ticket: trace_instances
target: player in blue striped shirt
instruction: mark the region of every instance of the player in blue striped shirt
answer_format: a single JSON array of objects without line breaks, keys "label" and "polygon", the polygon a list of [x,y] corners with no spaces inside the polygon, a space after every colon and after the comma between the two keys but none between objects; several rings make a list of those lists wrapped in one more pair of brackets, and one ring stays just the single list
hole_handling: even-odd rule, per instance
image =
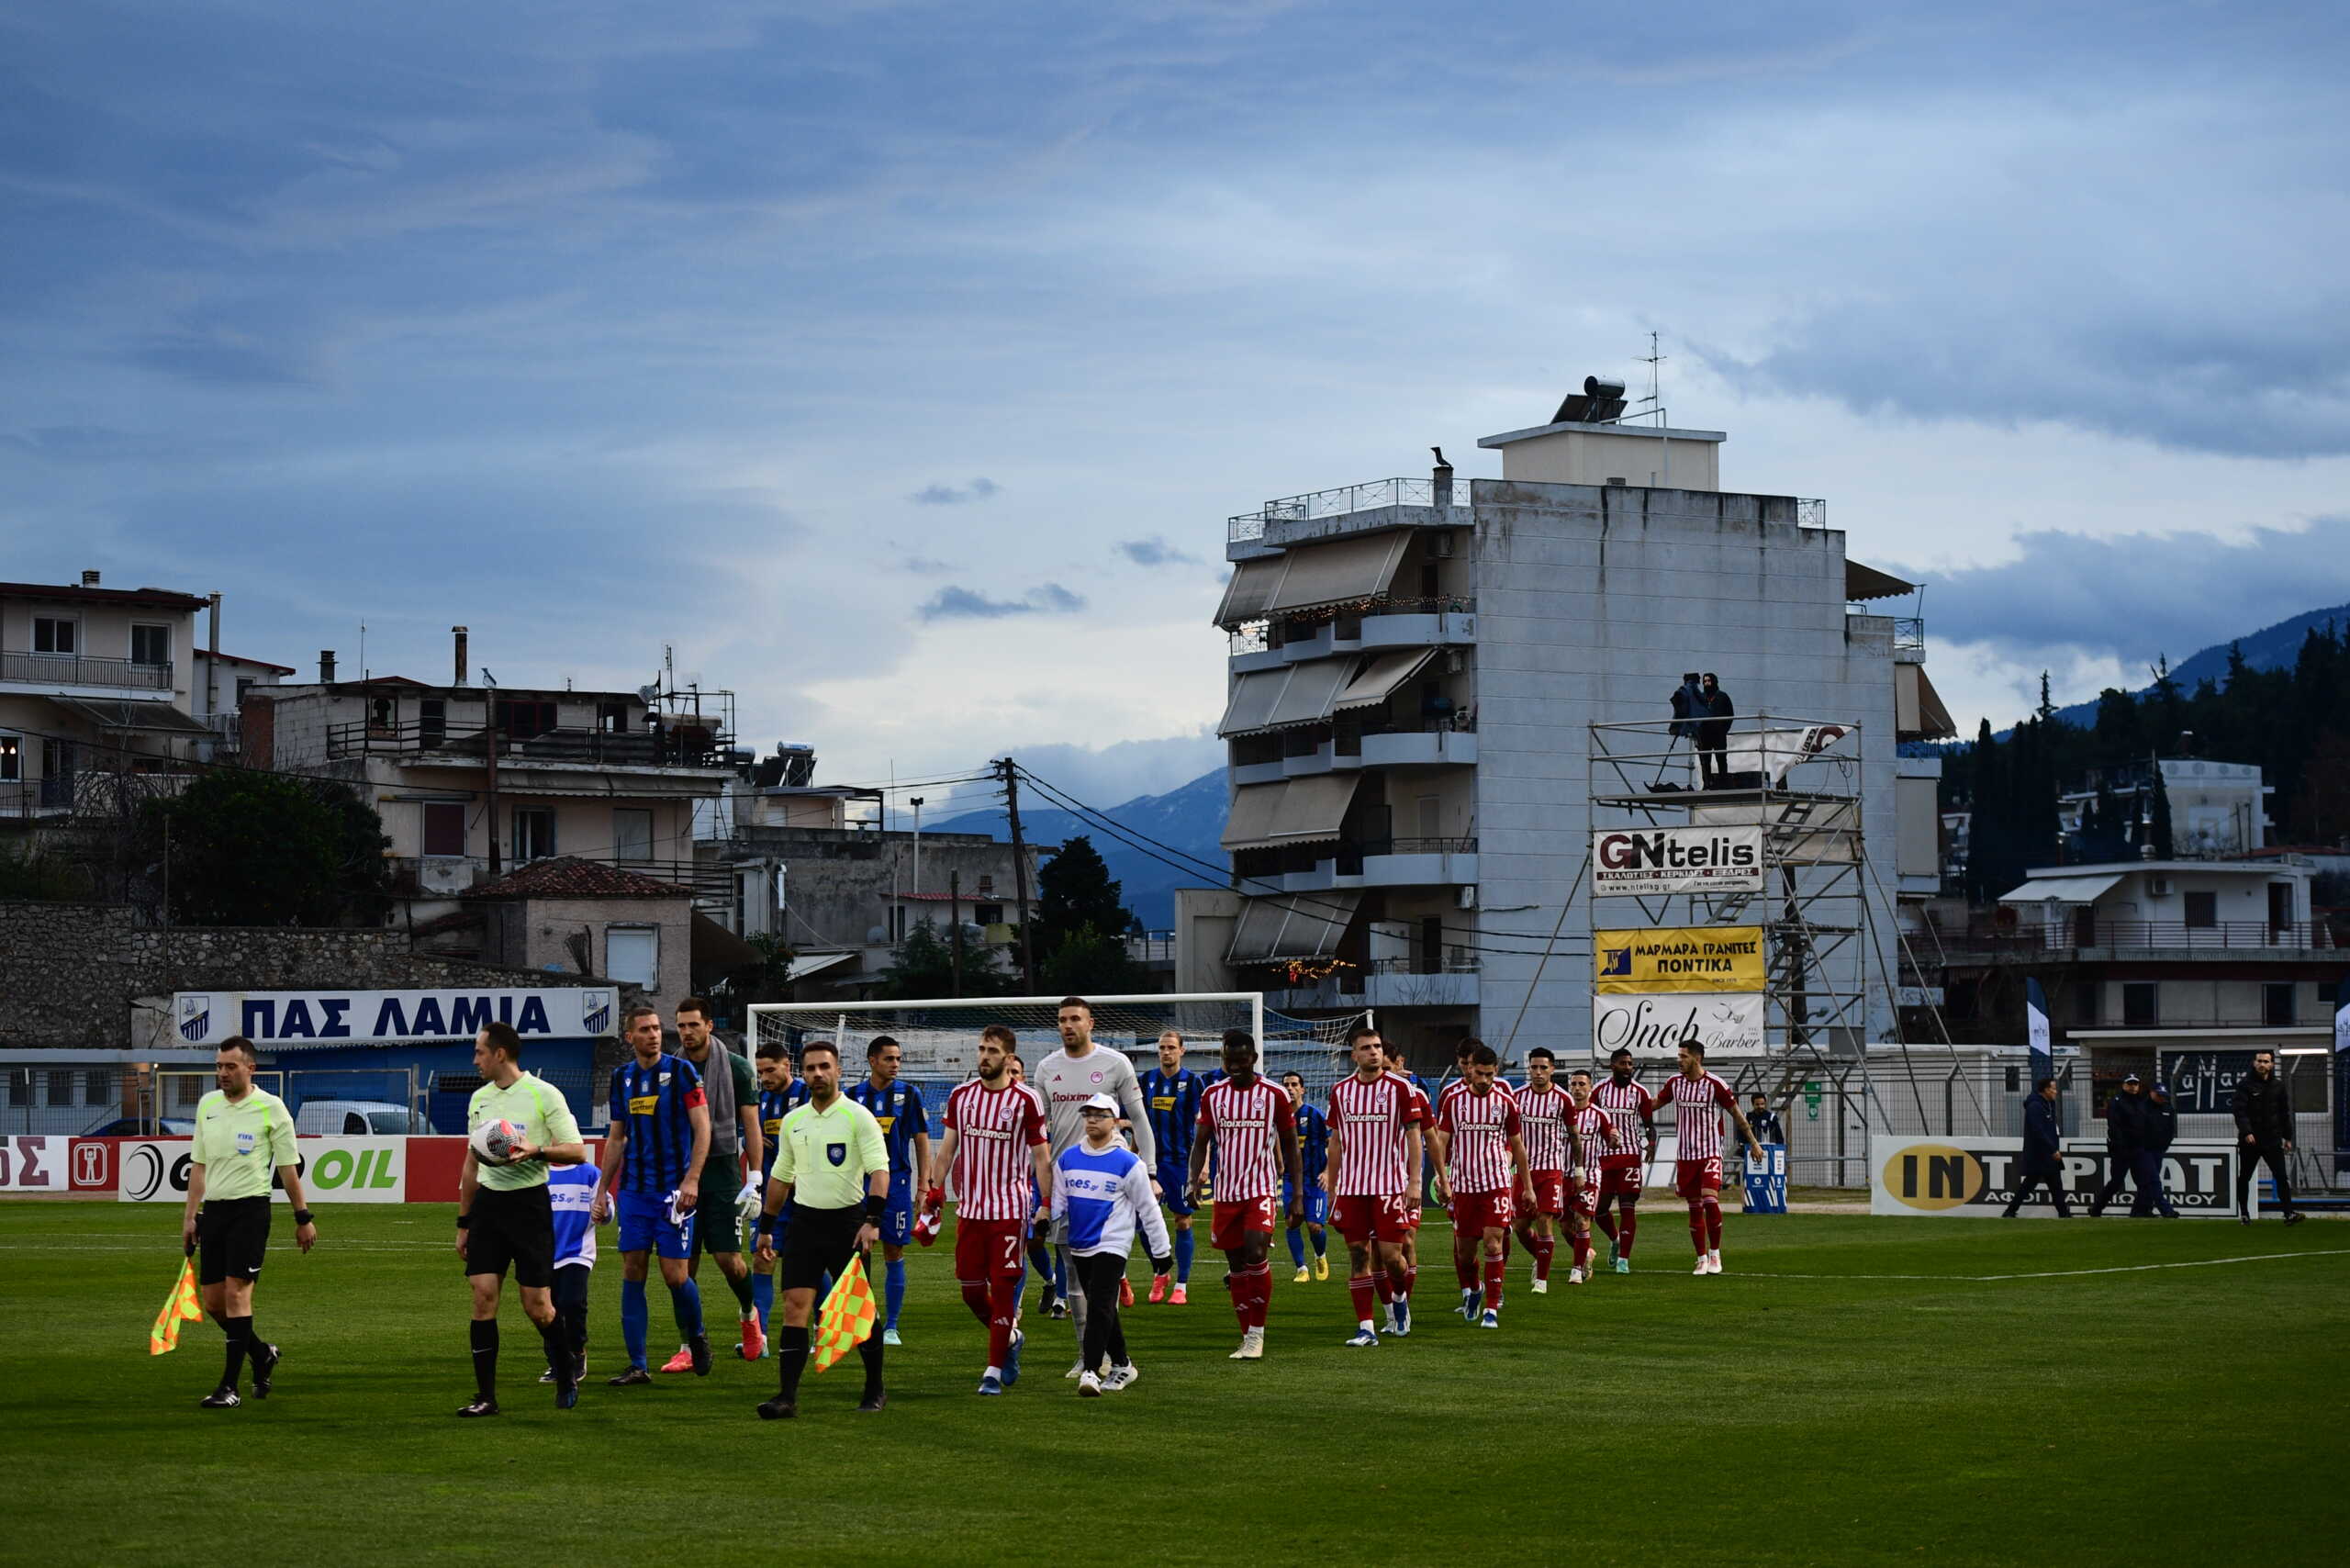
[{"label": "player in blue striped shirt", "polygon": [[867,1047],[868,1080],[847,1090],[847,1097],[869,1111],[879,1124],[890,1162],[890,1181],[884,1216],[879,1227],[886,1269],[885,1308],[882,1339],[885,1347],[902,1344],[897,1327],[906,1291],[905,1247],[912,1240],[915,1194],[922,1185],[917,1173],[927,1170],[929,1151],[926,1108],[917,1087],[898,1078],[902,1062],[902,1047],[890,1036],[877,1036]]},{"label": "player in blue striped shirt", "polygon": [[[788,1050],[780,1041],[767,1041],[756,1047],[755,1064],[760,1089],[757,1103],[763,1139],[762,1169],[753,1192],[763,1204],[767,1182],[779,1145],[782,1119],[789,1111],[810,1099],[806,1081],[794,1078]],[[755,1251],[752,1267],[754,1302],[763,1335],[767,1330],[775,1294],[775,1261],[757,1258]],[[791,1204],[787,1200],[773,1227],[775,1244],[778,1253],[790,1219]]]},{"label": "player in blue striped shirt", "polygon": [[1173,1274],[1171,1299],[1167,1275],[1155,1276],[1147,1298],[1153,1305],[1169,1298],[1171,1305],[1187,1305],[1188,1276],[1194,1254],[1192,1215],[1196,1207],[1190,1195],[1189,1158],[1197,1128],[1201,1098],[1209,1080],[1181,1065],[1185,1043],[1180,1032],[1171,1029],[1162,1032],[1158,1043],[1158,1067],[1139,1076],[1139,1087],[1156,1147],[1158,1168],[1155,1173],[1172,1219]]},{"label": "player in blue striped shirt", "polygon": [[[1285,1235],[1296,1271],[1292,1282],[1327,1279],[1326,1226],[1330,1199],[1321,1182],[1327,1159],[1328,1126],[1323,1110],[1306,1102],[1303,1076],[1293,1071],[1283,1075],[1282,1085],[1290,1099],[1299,1137],[1304,1189],[1302,1204],[1293,1195],[1285,1177],[1282,1195],[1284,1214],[1297,1216],[1302,1209],[1303,1226],[1296,1218],[1290,1221]],[[1310,1234],[1315,1262],[1310,1271],[1306,1264],[1305,1240]]]},{"label": "player in blue striped shirt", "polygon": [[711,1360],[699,1293],[688,1271],[694,1207],[711,1140],[709,1112],[698,1072],[685,1058],[662,1051],[663,1029],[658,1011],[642,1002],[626,1010],[621,1032],[633,1055],[613,1071],[603,1172],[593,1201],[592,1218],[600,1224],[610,1210],[615,1188],[623,1267],[621,1328],[632,1364],[609,1381],[613,1387],[652,1383],[646,1363],[648,1253],[656,1250],[678,1328],[689,1350],[696,1375],[707,1375]]}]

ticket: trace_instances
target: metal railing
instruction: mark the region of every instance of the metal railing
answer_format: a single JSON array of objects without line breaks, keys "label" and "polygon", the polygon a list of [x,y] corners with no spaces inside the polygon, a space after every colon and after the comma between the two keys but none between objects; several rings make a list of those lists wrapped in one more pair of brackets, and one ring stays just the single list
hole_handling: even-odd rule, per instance
[{"label": "metal railing", "polygon": [[1799,527],[1827,528],[1826,502],[1824,498],[1795,498],[1796,521]]},{"label": "metal railing", "polygon": [[1440,958],[1422,955],[1371,960],[1362,967],[1362,972],[1371,974],[1473,974],[1481,971],[1481,959],[1474,949],[1458,945],[1445,947]]},{"label": "metal railing", "polygon": [[[588,763],[618,767],[722,767],[733,738],[712,725],[680,724],[659,731],[624,733],[558,727],[520,739],[504,731],[497,732],[500,762],[520,766],[536,761]],[[415,721],[389,724],[355,721],[328,726],[327,752],[330,758],[377,755],[409,756],[439,752],[475,757],[485,756],[491,730],[479,726],[463,729]]]},{"label": "metal railing", "polygon": [[0,651],[0,680],[66,686],[109,687],[168,692],[173,689],[173,665],[117,658],[34,653],[28,651]]},{"label": "metal railing", "polygon": [[1407,855],[1471,855],[1478,853],[1478,839],[1474,836],[1399,836],[1387,838],[1363,840],[1356,848],[1358,855],[1364,857]]},{"label": "metal railing", "polygon": [[1897,651],[1922,651],[1926,645],[1922,617],[1894,618],[1893,645]]},{"label": "metal railing", "polygon": [[1228,634],[1228,656],[1237,656],[1267,651],[1270,647],[1270,627],[1268,622],[1260,621],[1242,624]]},{"label": "metal railing", "polygon": [[1172,962],[1175,958],[1175,936],[1171,931],[1158,931],[1125,937],[1126,957],[1132,961],[1143,963],[1158,962]]},{"label": "metal railing", "polygon": [[[399,897],[455,896],[489,879],[487,857],[471,854],[463,856],[386,857],[391,878],[390,891]],[[697,908],[727,908],[734,897],[733,871],[728,866],[682,859],[635,858],[607,852],[575,857],[645,876],[690,890]],[[540,857],[502,857],[500,875],[524,868]],[[427,871],[440,871],[440,875],[428,883]],[[451,878],[445,868],[455,868],[459,874]]]},{"label": "metal railing", "polygon": [[1466,480],[1438,481],[1429,477],[1398,477],[1321,490],[1267,501],[1256,513],[1236,515],[1228,520],[1228,539],[1237,543],[1261,538],[1269,522],[1302,521],[1397,506],[1428,507],[1455,504],[1467,499]]},{"label": "metal railing", "polygon": [[2248,921],[2194,924],[2182,921],[2110,920],[2061,920],[2052,924],[1977,915],[1968,918],[1963,941],[1968,946],[2025,950],[2072,950],[2085,948],[2138,948],[2253,950],[2284,948],[2333,948],[2341,945],[2327,923],[2316,921],[2284,922]]}]

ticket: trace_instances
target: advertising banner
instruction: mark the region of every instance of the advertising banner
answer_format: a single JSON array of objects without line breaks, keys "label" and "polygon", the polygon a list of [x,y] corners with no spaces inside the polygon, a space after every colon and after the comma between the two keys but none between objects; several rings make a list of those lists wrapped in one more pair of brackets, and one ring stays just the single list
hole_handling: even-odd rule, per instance
[{"label": "advertising banner", "polygon": [[1596,1054],[1603,1058],[1618,1048],[1628,1048],[1642,1057],[1671,1058],[1681,1044],[1695,1040],[1709,1052],[1761,1052],[1764,1039],[1764,997],[1760,994],[1665,994],[1637,996],[1595,995],[1593,1000],[1594,1042]]},{"label": "advertising banner", "polygon": [[0,1137],[0,1192],[64,1193],[72,1190],[70,1153],[73,1137],[50,1135],[13,1135]]},{"label": "advertising banner", "polygon": [[1662,896],[1692,893],[1758,892],[1763,889],[1762,834],[1759,825],[1721,828],[1672,827],[1595,831],[1592,848],[1592,891],[1594,896]]},{"label": "advertising banner", "polygon": [[609,987],[430,991],[319,991],[175,992],[173,1017],[177,1035],[189,1046],[207,1046],[240,1035],[263,1047],[395,1043],[456,1043],[469,1041],[490,1021],[509,1023],[524,1038],[571,1038],[615,1035],[617,992]]},{"label": "advertising banner", "polygon": [[1602,929],[1594,930],[1595,991],[1607,994],[1647,994],[1684,992],[1757,992],[1766,988],[1762,927],[1748,925],[1718,927]]},{"label": "advertising banner", "polygon": [[[341,1203],[397,1204],[405,1201],[408,1138],[399,1137],[323,1137],[297,1138],[297,1166],[310,1204]],[[185,1202],[191,1176],[190,1140],[122,1140],[117,1148],[118,1198],[124,1202]],[[273,1181],[273,1201],[286,1202],[283,1188]]]},{"label": "advertising banner", "polygon": [[[2010,1200],[2020,1179],[2021,1142],[2017,1138],[1871,1138],[1872,1215],[1997,1216]],[[2226,1143],[2177,1143],[2165,1153],[2161,1171],[2165,1193],[2183,1216],[2234,1217],[2237,1149]],[[2061,1182],[2069,1203],[2083,1210],[2106,1182],[2110,1165],[2102,1144],[2064,1149]],[[2051,1217],[2056,1212],[2042,1190],[2019,1211],[2024,1216]],[[2127,1207],[2127,1196],[2115,1200],[2116,1207]]]}]

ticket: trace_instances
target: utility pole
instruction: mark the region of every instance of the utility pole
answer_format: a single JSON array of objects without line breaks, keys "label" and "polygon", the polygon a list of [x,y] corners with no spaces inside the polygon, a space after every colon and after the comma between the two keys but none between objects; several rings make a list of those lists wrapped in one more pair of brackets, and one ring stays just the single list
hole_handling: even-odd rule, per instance
[{"label": "utility pole", "polygon": [[503,873],[498,837],[498,745],[495,685],[485,669],[485,681],[488,683],[484,694],[486,722],[483,733],[486,742],[487,820],[487,823],[488,875],[493,881]]},{"label": "utility pole", "polygon": [[1031,932],[1032,922],[1027,871],[1017,797],[1017,770],[1014,759],[1008,756],[997,763],[998,773],[1005,787],[1010,840],[1014,860],[1015,890],[1018,901],[1020,953],[1024,983],[1030,994],[1035,994],[1036,981]]},{"label": "utility pole", "polygon": [[963,941],[959,913],[959,869],[950,869],[949,881],[950,913],[951,979],[950,995],[959,998],[962,976]]}]

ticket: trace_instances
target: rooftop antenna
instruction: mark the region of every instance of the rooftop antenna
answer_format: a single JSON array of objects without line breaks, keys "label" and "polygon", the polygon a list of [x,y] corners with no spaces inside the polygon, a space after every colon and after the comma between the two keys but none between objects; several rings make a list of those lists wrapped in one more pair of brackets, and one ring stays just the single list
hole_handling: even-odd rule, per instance
[{"label": "rooftop antenna", "polygon": [[1651,379],[1651,391],[1640,402],[1645,405],[1641,413],[1657,415],[1660,424],[1665,423],[1664,411],[1661,399],[1661,366],[1667,357],[1662,354],[1659,348],[1659,333],[1652,330],[1649,334],[1651,353],[1639,362],[1650,366]]}]

